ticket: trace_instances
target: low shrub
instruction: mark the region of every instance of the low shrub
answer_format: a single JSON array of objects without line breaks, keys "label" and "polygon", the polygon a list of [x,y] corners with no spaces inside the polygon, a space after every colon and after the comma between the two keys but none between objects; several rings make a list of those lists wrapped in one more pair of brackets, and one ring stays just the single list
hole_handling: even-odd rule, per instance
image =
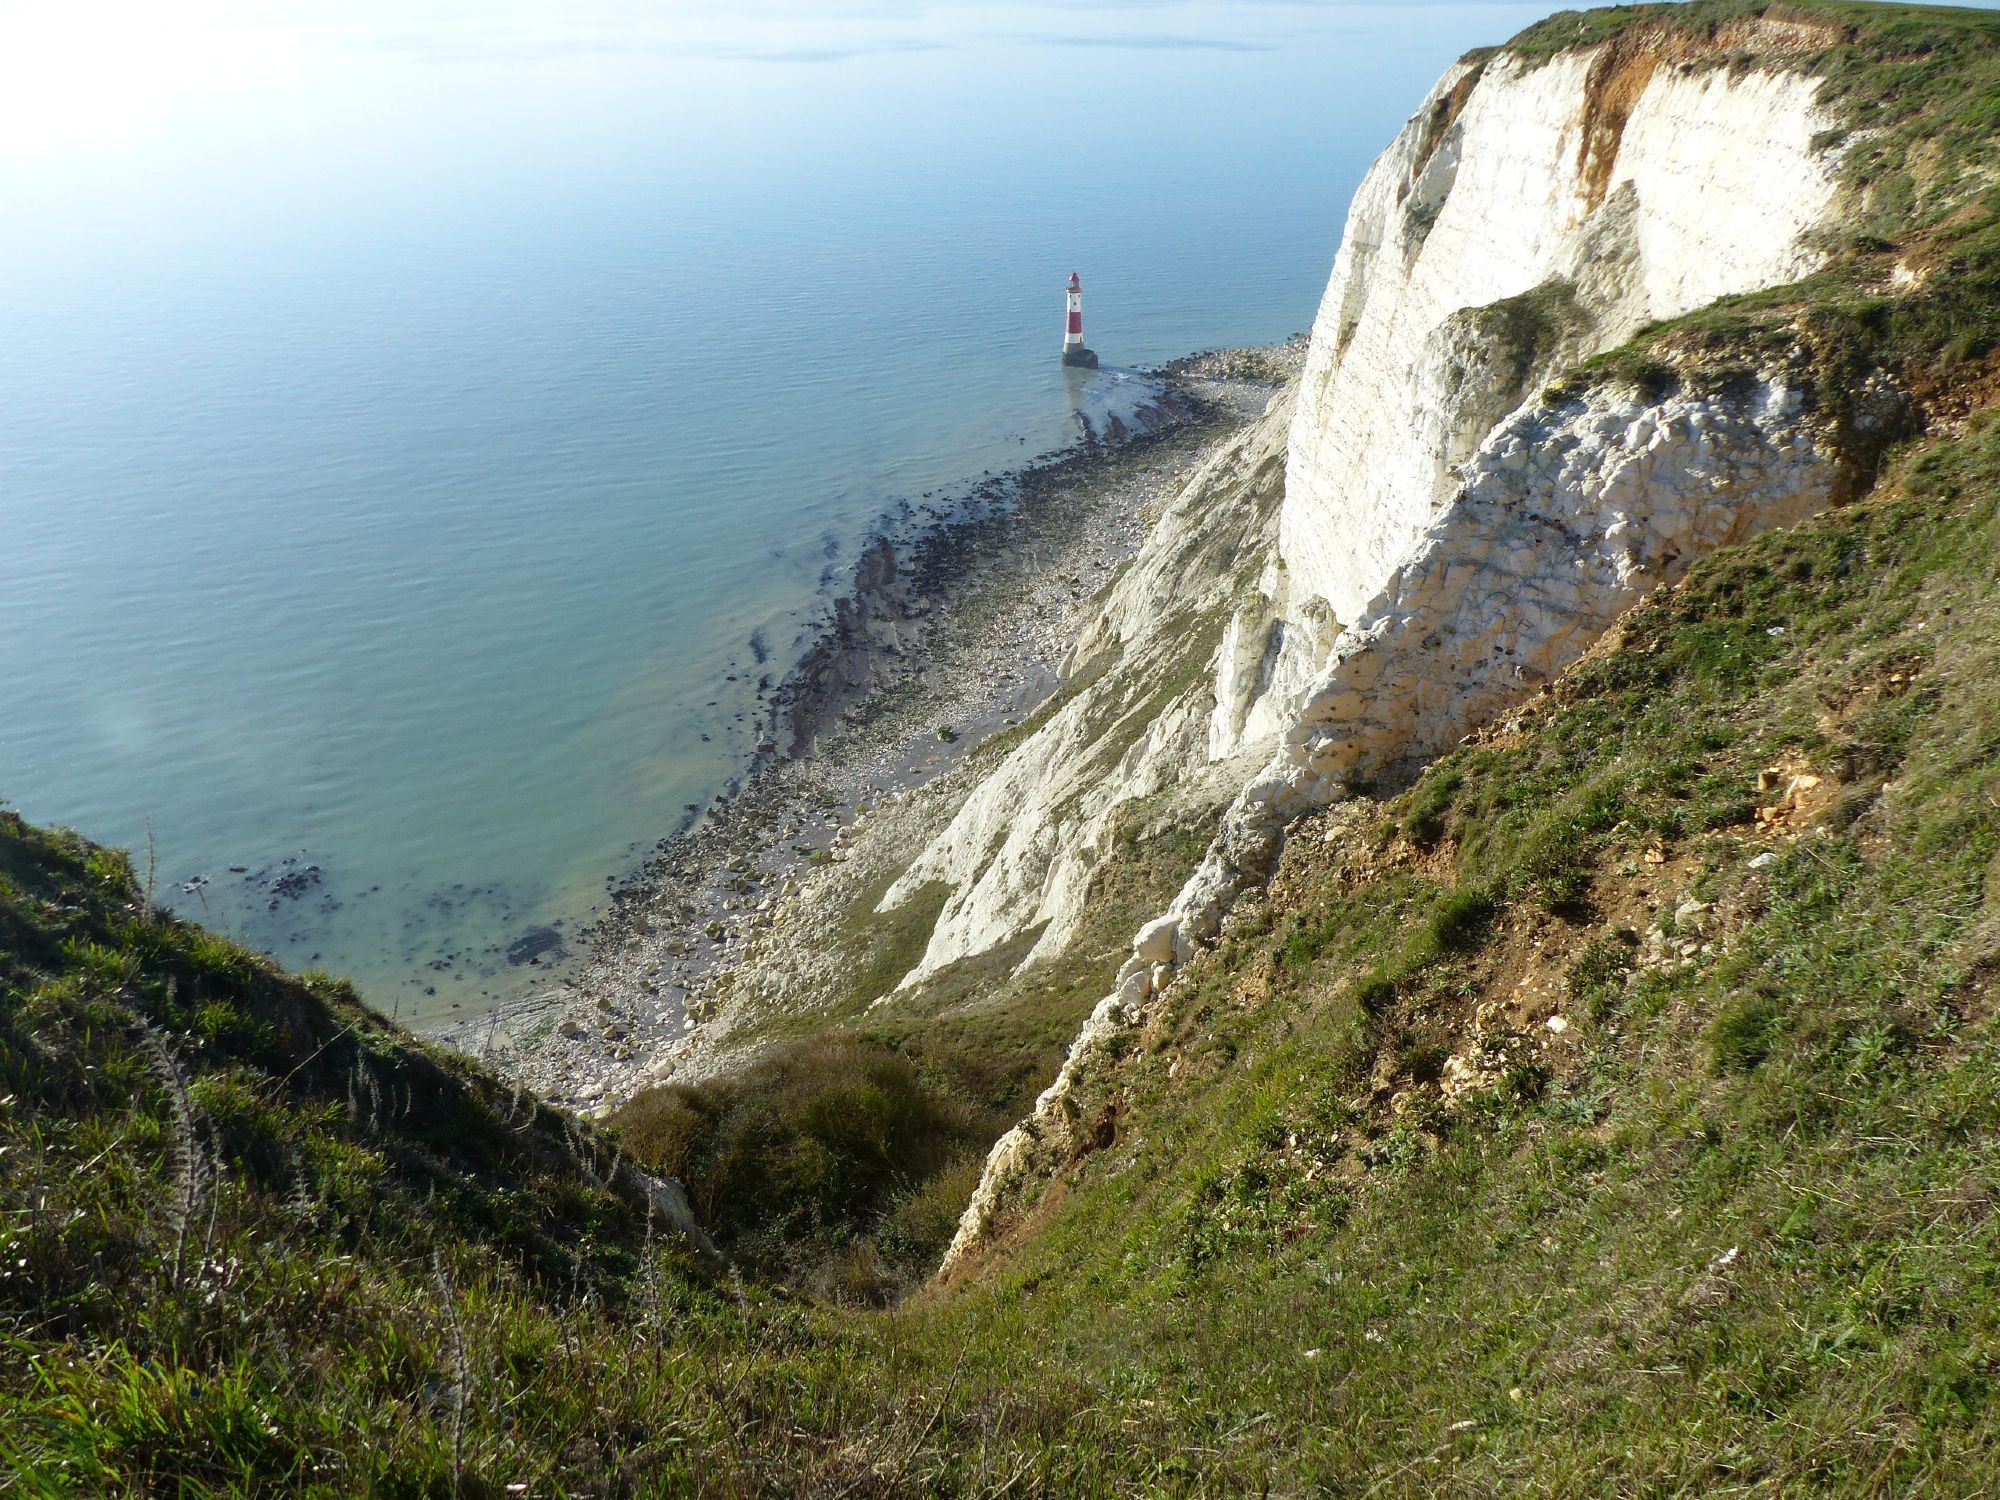
[{"label": "low shrub", "polygon": [[1627,977],[1635,965],[1637,938],[1628,928],[1593,937],[1578,953],[1567,976],[1567,989],[1571,998],[1582,1003],[1592,1018],[1602,1019],[1614,1013],[1622,1004]]},{"label": "low shrub", "polygon": [[[732,1255],[775,1274],[795,1275],[839,1261],[848,1269],[833,1278],[843,1286],[856,1285],[854,1241],[870,1237],[901,1202],[985,1144],[977,1117],[965,1104],[927,1085],[907,1058],[887,1047],[836,1034],[772,1049],[741,1072],[691,1085],[664,1085],[635,1098],[611,1117],[626,1150],[655,1169],[680,1178],[705,1226]],[[912,1206],[896,1240],[908,1255],[929,1257],[943,1210],[932,1204],[930,1212]]]},{"label": "low shrub", "polygon": [[1420,945],[1436,956],[1468,952],[1478,948],[1492,919],[1499,910],[1499,902],[1491,892],[1481,887],[1466,887],[1454,891],[1442,899],[1430,913]]},{"label": "low shrub", "polygon": [[1435,845],[1445,834],[1456,799],[1464,780],[1463,773],[1454,766],[1447,765],[1433,770],[1422,778],[1410,794],[1408,808],[1403,821],[1403,831],[1413,844],[1427,848]]},{"label": "low shrub", "polygon": [[1766,1060],[1774,1049],[1783,1026],[1784,1010],[1779,997],[1760,991],[1744,991],[1731,996],[1725,1002],[1712,1025],[1710,1036],[1717,1070],[1727,1072],[1750,1072]]}]

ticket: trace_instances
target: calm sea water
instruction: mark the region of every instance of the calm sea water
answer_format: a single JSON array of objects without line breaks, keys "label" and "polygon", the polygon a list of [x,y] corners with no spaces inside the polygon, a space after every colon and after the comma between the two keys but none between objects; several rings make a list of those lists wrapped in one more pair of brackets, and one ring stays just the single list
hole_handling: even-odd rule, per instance
[{"label": "calm sea water", "polygon": [[179,906],[282,956],[351,973],[381,1007],[423,1020],[485,1005],[525,981],[497,951],[537,922],[579,923],[613,877],[737,773],[752,742],[755,678],[781,670],[869,521],[894,505],[1067,442],[1072,397],[1056,367],[1065,275],[1083,273],[1089,342],[1117,367],[1283,336],[1308,326],[1359,174],[1451,58],[1529,22],[1541,7],[1503,4],[685,4],[333,5],[18,6],[0,14],[0,794],[25,813],[131,847],[154,837],[162,888]]}]

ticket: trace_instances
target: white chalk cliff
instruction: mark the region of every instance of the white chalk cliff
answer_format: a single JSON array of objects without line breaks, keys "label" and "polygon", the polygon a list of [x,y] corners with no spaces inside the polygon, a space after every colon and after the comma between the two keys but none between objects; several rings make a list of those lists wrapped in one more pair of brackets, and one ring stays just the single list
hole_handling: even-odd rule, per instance
[{"label": "white chalk cliff", "polygon": [[1268,753],[1270,744],[1211,753],[1209,676],[1219,624],[1251,587],[1274,533],[1291,402],[1280,395],[1265,416],[1224,446],[1194,474],[1158,522],[1063,665],[1064,678],[1084,686],[1072,693],[971,793],[951,821],[886,893],[881,906],[892,910],[939,880],[951,889],[921,962],[905,981],[910,984],[967,955],[985,952],[1032,928],[1042,928],[1028,963],[1062,951],[1072,936],[1116,806],[1164,793],[1220,808]]},{"label": "white chalk cliff", "polygon": [[[1812,104],[1817,82],[1792,73],[1653,70],[1614,141],[1592,145],[1597,96],[1615,85],[1597,54],[1584,51],[1534,65],[1502,53],[1481,71],[1449,126],[1437,128],[1467,78],[1464,66],[1448,75],[1362,183],[1316,323],[1291,433],[1279,541],[1287,614],[1317,604],[1343,623],[1357,622],[1416,543],[1456,501],[1456,466],[1473,455],[1497,420],[1529,394],[1522,384],[1577,356],[1622,343],[1642,324],[1690,310],[1725,295],[1798,279],[1815,265],[1811,232],[1832,204],[1837,163],[1812,143],[1825,124]],[[1540,304],[1482,319],[1477,311],[1547,287]],[[1321,665],[1294,662],[1298,648],[1280,657],[1276,687]],[[1593,150],[1616,154],[1607,170]]]},{"label": "white chalk cliff", "polygon": [[[953,888],[916,977],[1044,923],[1037,953],[1055,952],[1076,919],[1108,808],[1180,784],[1238,788],[1209,853],[1167,913],[1141,930],[1115,991],[1096,1008],[1034,1115],[999,1141],[945,1265],[985,1231],[1009,1187],[1064,1130],[1069,1083],[1216,929],[1238,892],[1261,875],[1286,823],[1363,781],[1434,755],[1571,664],[1623,610],[1704,553],[1821,509],[1841,484],[1841,459],[1812,399],[1808,353],[1799,348],[1718,389],[1646,391],[1604,375],[1548,384],[1651,322],[1812,272],[1839,187],[1839,163],[1813,78],[1783,67],[1787,27],[1758,26],[1759,65],[1723,62],[1725,36],[1707,51],[1630,31],[1614,43],[1531,60],[1505,51],[1451,70],[1369,172],[1355,198],[1296,393],[1193,482],[1160,522],[1071,665],[1108,653],[1150,669],[1192,648],[1206,657],[1203,679],[1166,701],[1143,695],[1144,673],[1107,672],[1021,743],[884,901],[891,907],[930,880]],[[1283,424],[1282,499],[1269,482]]]},{"label": "white chalk cliff", "polygon": [[[1838,161],[1814,140],[1826,127],[1813,102],[1817,82],[1795,73],[1678,65],[1595,48],[1534,64],[1507,54],[1452,69],[1374,166],[1357,192],[1288,422],[1280,411],[1188,485],[1109,597],[1097,629],[1071,654],[1071,672],[1115,651],[1123,669],[1079,696],[1015,752],[883,900],[891,910],[936,880],[952,891],[913,980],[1041,926],[1030,962],[1060,950],[1072,931],[1111,807],[1181,782],[1192,768],[1267,759],[1279,742],[1342,711],[1365,664],[1332,674],[1337,642],[1382,635],[1377,599],[1418,557],[1484,525],[1461,470],[1551,373],[1628,338],[1637,327],[1731,293],[1796,279],[1816,264],[1812,233],[1832,205]],[[1581,618],[1570,631],[1520,643],[1483,673],[1461,661],[1453,678],[1506,676],[1464,700],[1484,705],[1559,668],[1592,627]],[[1210,691],[1130,717],[1189,644],[1189,621],[1225,604],[1227,622],[1194,642],[1213,656]],[[1447,705],[1417,721],[1387,702],[1373,709],[1372,759],[1438,743],[1453,714]],[[1279,441],[1286,449],[1282,505],[1250,504],[1242,474],[1267,469]],[[1631,564],[1619,592],[1626,599],[1658,569]]]}]

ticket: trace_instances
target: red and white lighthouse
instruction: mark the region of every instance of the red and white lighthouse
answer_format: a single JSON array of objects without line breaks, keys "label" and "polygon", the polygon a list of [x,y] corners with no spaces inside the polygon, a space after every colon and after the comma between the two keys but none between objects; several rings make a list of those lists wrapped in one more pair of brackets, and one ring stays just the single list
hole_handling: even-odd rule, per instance
[{"label": "red and white lighthouse", "polygon": [[1066,286],[1066,331],[1062,348],[1062,363],[1067,366],[1097,369],[1099,359],[1083,344],[1082,291],[1079,275],[1072,271]]}]

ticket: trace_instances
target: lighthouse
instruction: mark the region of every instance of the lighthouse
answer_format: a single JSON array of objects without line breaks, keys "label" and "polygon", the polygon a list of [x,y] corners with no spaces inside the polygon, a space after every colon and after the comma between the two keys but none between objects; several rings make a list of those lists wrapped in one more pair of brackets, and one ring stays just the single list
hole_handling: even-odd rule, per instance
[{"label": "lighthouse", "polygon": [[1065,366],[1096,369],[1099,362],[1095,353],[1083,345],[1082,290],[1079,276],[1072,271],[1066,286],[1066,331],[1062,348],[1061,362]]}]

